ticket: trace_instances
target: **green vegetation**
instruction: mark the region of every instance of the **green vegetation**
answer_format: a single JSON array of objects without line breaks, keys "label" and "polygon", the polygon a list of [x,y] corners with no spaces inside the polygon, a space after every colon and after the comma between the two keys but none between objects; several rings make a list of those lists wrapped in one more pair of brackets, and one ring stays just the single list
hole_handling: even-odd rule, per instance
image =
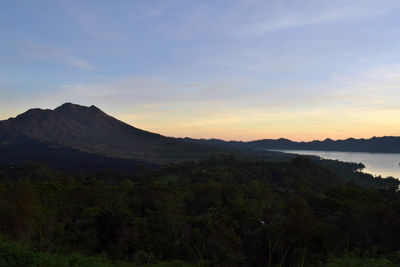
[{"label": "green vegetation", "polygon": [[[60,267],[112,267],[110,266],[119,267],[133,267],[138,265],[130,262],[122,261],[110,261],[109,259],[98,257],[87,257],[77,254],[68,255],[68,256],[57,254],[51,254],[34,251],[28,249],[15,242],[5,241],[0,238],[0,267],[20,266],[18,267],[28,266],[37,267],[35,266],[49,267],[53,266]],[[187,267],[192,266],[178,260],[173,260],[175,261],[162,262],[155,264],[145,264],[149,267]]]},{"label": "green vegetation", "polygon": [[385,180],[359,176],[351,164],[317,162],[304,157],[298,157],[289,162],[271,162],[252,160],[239,160],[230,154],[199,162],[189,162],[168,166],[155,170],[144,169],[134,175],[112,172],[84,173],[71,173],[59,172],[40,164],[6,165],[0,166],[0,232],[2,236],[0,243],[0,266],[223,266],[394,266],[400,264],[400,195],[396,190],[399,184],[397,180]]},{"label": "green vegetation", "polygon": [[108,260],[103,259],[94,257],[84,257],[79,255],[75,255],[65,256],[54,254],[49,254],[31,251],[14,242],[6,242],[2,240],[0,242],[0,267],[19,266],[54,266],[65,267],[74,266],[78,267],[85,266],[89,267],[92,266],[100,267],[119,266],[123,267],[134,266],[127,263],[113,263]]}]

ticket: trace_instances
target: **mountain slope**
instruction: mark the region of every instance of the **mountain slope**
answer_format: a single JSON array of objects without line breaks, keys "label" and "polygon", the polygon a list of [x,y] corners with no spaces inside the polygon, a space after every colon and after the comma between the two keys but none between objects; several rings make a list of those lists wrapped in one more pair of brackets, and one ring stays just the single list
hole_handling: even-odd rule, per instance
[{"label": "mountain slope", "polygon": [[0,144],[0,164],[18,164],[39,162],[44,163],[58,170],[70,172],[87,172],[110,171],[117,171],[129,173],[133,173],[145,166],[149,168],[157,167],[155,164],[129,159],[114,158],[96,154],[84,152],[69,147],[51,144],[44,142],[36,141],[30,138],[22,136],[19,136],[14,139],[13,143],[5,144]]},{"label": "mountain slope", "polygon": [[18,143],[18,138],[22,136],[37,141],[68,147],[82,151],[111,157],[138,160],[157,163],[176,162],[189,159],[198,159],[205,158],[220,151],[214,147],[207,145],[194,144],[173,138],[163,136],[138,129],[120,121],[106,114],[95,106],[87,107],[69,103],[66,103],[61,106],[53,110],[31,109],[15,118],[12,118],[4,121],[0,121],[0,144],[7,145]]}]

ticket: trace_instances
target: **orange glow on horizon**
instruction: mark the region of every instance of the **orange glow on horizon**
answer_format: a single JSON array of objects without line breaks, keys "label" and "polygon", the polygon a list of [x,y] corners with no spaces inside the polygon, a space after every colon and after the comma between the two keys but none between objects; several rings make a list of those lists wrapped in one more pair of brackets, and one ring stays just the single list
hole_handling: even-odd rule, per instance
[{"label": "orange glow on horizon", "polygon": [[[136,107],[135,113],[127,113],[131,110],[120,110],[116,108],[109,107],[102,109],[105,113],[133,126],[140,129],[173,137],[187,137],[199,139],[220,139],[228,141],[251,141],[265,139],[276,139],[283,138],[298,142],[303,141],[324,140],[328,138],[335,140],[341,140],[351,138],[355,139],[388,136],[400,136],[400,111],[396,109],[365,110],[347,109],[318,109],[312,108],[305,110],[262,110],[256,109],[228,111],[220,111],[188,110],[188,112],[181,112],[181,110],[169,110],[159,109],[153,107]],[[4,111],[0,114],[2,119],[14,117],[26,111],[27,107],[16,107]]]}]

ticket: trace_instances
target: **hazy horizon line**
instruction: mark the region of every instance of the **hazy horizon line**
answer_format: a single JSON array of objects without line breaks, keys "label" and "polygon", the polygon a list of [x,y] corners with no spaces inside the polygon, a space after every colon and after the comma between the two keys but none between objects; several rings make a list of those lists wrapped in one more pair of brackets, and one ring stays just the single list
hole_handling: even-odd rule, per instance
[{"label": "hazy horizon line", "polygon": [[[304,139],[292,138],[284,136],[278,137],[271,137],[251,139],[235,139],[212,137],[192,137],[187,135],[183,136],[175,135],[170,135],[158,132],[148,130],[144,128],[138,127],[113,115],[111,115],[103,110],[104,109],[98,108],[103,112],[112,117],[122,122],[131,126],[142,130],[151,132],[163,135],[167,137],[180,138],[184,139],[185,138],[195,139],[202,140],[219,140],[227,142],[252,142],[266,140],[278,140],[282,139],[289,140],[293,142],[302,143],[302,142],[306,143],[318,141],[322,142],[327,140],[338,141],[343,141],[351,139],[362,140],[366,140],[374,138],[395,137],[400,137],[400,136],[396,135],[383,135],[379,136],[375,135],[366,137],[367,136],[357,137],[352,136],[344,138],[332,138],[328,137],[320,138],[314,138]],[[36,109],[43,110],[49,110],[53,111],[59,107],[64,106],[62,105],[70,104],[87,108],[94,107],[92,106],[99,108],[95,105],[89,105],[79,104],[71,102],[66,102],[52,109],[50,108],[33,107],[19,113],[14,116],[2,119],[0,117],[0,122],[9,120],[10,119],[15,119],[19,115],[24,113],[30,110]]]}]

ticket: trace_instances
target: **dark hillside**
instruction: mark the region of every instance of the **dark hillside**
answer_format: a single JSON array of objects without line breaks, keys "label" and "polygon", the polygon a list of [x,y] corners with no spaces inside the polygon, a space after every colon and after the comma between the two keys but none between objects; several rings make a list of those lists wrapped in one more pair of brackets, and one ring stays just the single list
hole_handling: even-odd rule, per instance
[{"label": "dark hillside", "polygon": [[156,164],[127,159],[113,158],[91,153],[83,152],[79,150],[60,145],[55,145],[44,142],[39,142],[24,136],[14,136],[13,143],[5,144],[0,145],[0,164],[19,164],[29,162],[36,162],[45,163],[58,170],[70,172],[90,172],[104,170],[120,171],[121,172],[134,173],[139,168],[146,166],[151,168],[157,166]]},{"label": "dark hillside", "polygon": [[7,145],[18,143],[21,136],[26,137],[38,142],[44,142],[55,145],[59,145],[102,156],[137,160],[158,163],[177,162],[185,160],[206,158],[215,153],[223,152],[227,150],[208,145],[195,144],[149,132],[136,128],[120,121],[106,114],[94,106],[88,107],[67,103],[53,110],[31,109],[17,117],[0,122],[0,144]]}]

